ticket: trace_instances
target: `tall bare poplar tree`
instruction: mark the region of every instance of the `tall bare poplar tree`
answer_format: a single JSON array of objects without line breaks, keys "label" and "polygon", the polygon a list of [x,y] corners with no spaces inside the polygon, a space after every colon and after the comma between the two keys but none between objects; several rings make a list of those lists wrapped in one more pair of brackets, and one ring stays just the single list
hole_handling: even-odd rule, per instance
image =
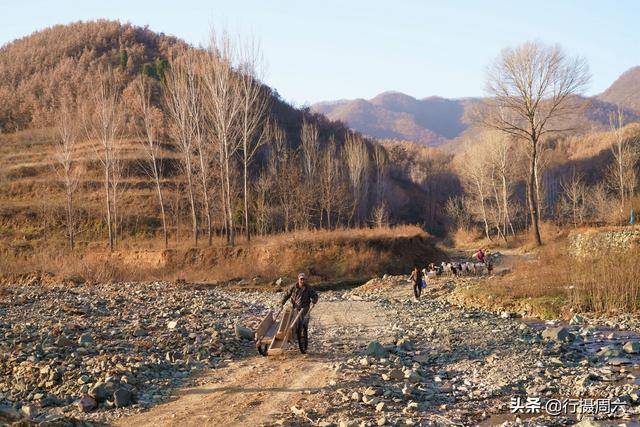
[{"label": "tall bare poplar tree", "polygon": [[356,222],[360,219],[359,215],[361,210],[365,207],[366,199],[368,193],[369,175],[370,164],[369,153],[365,143],[360,136],[352,133],[348,133],[345,138],[344,153],[353,193],[353,204],[352,217]]},{"label": "tall bare poplar tree", "polygon": [[624,112],[623,108],[619,107],[616,113],[611,113],[609,118],[610,122],[610,126],[614,139],[611,149],[613,159],[613,163],[609,170],[610,179],[618,195],[620,202],[620,209],[621,217],[623,217],[626,200],[631,196],[636,184],[636,177],[635,168],[639,154],[636,142],[625,135],[624,126]]},{"label": "tall bare poplar tree", "polygon": [[496,203],[501,206],[500,211],[502,223],[502,232],[505,238],[509,230],[512,236],[516,236],[511,217],[512,208],[510,201],[512,192],[513,170],[513,165],[516,161],[512,148],[512,143],[510,137],[498,134],[494,131],[485,135],[485,146],[490,158],[491,164],[491,169],[495,174],[495,178],[498,182],[497,186],[494,182]]},{"label": "tall bare poplar tree", "polygon": [[207,105],[208,122],[218,146],[218,152],[221,180],[221,187],[228,244],[235,244],[235,226],[233,213],[235,198],[232,182],[233,177],[232,170],[235,156],[241,144],[242,136],[241,118],[243,105],[239,80],[234,69],[237,57],[237,51],[233,45],[228,34],[224,32],[218,35],[212,30],[210,36],[206,66],[203,73],[205,93]]},{"label": "tall bare poplar tree", "polygon": [[485,89],[489,95],[487,114],[482,115],[484,124],[502,131],[513,136],[527,144],[530,161],[528,181],[528,202],[535,240],[538,245],[542,244],[539,228],[539,220],[536,184],[536,166],[538,159],[540,141],[546,136],[567,129],[566,119],[576,113],[578,98],[572,95],[580,94],[586,87],[590,79],[587,65],[585,59],[568,57],[559,46],[548,46],[533,42],[527,42],[515,48],[505,48],[489,70]]},{"label": "tall bare poplar tree", "polygon": [[65,208],[67,236],[71,250],[75,248],[76,220],[75,215],[74,196],[78,186],[80,170],[77,163],[76,144],[78,133],[76,117],[77,110],[68,98],[64,98],[56,115],[58,135],[55,154],[56,165],[54,167],[57,175],[64,186],[66,201],[66,210]]},{"label": "tall bare poplar tree", "polygon": [[112,69],[108,68],[99,72],[96,79],[92,81],[92,88],[89,100],[89,113],[85,117],[85,128],[89,139],[93,141],[94,147],[103,169],[104,177],[105,202],[109,244],[109,249],[113,251],[116,243],[115,228],[114,223],[116,219],[113,212],[115,196],[113,192],[114,184],[114,167],[118,167],[120,150],[117,145],[117,140],[123,124],[123,114],[121,106],[120,91],[118,81]]},{"label": "tall bare poplar tree", "polygon": [[170,124],[169,129],[171,134],[182,154],[182,162],[186,177],[187,190],[190,207],[193,240],[196,247],[198,243],[198,221],[194,190],[194,173],[193,168],[194,136],[193,121],[191,115],[189,86],[191,80],[195,79],[197,66],[194,55],[189,54],[180,55],[172,62],[170,70],[165,75],[165,102]]},{"label": "tall bare poplar tree", "polygon": [[486,153],[483,146],[475,145],[470,148],[464,155],[461,160],[460,171],[463,179],[463,183],[471,195],[468,200],[473,203],[472,207],[481,217],[483,223],[485,235],[487,239],[491,239],[489,229],[489,221],[487,209],[488,189]]},{"label": "tall bare poplar tree", "polygon": [[340,163],[338,157],[335,140],[331,138],[326,146],[321,158],[320,177],[320,199],[321,209],[320,224],[322,228],[322,212],[324,212],[326,219],[326,225],[327,229],[332,229],[332,218],[337,205],[336,194],[339,188],[340,176]]},{"label": "tall bare poplar tree", "polygon": [[161,150],[159,136],[159,131],[162,125],[162,112],[151,104],[151,90],[149,78],[142,73],[135,84],[136,98],[135,108],[134,113],[137,117],[139,122],[136,128],[139,133],[140,141],[147,158],[148,166],[145,168],[149,176],[154,180],[161,216],[163,230],[164,246],[168,248],[168,237],[167,224],[164,199],[161,183],[162,163]]},{"label": "tall bare poplar tree", "polygon": [[199,57],[198,53],[192,51],[187,53],[193,57],[191,58],[195,72],[189,74],[187,85],[187,90],[189,114],[194,144],[195,145],[198,164],[196,171],[199,179],[202,193],[202,202],[206,224],[207,241],[210,246],[212,243],[212,219],[209,192],[210,171],[209,170],[213,150],[210,143],[205,142],[205,138],[211,136],[206,123],[206,117],[204,105],[206,101],[204,97],[204,86],[202,80],[202,76],[206,69],[208,62],[206,58]]},{"label": "tall bare poplar tree", "polygon": [[241,135],[241,158],[243,169],[243,186],[244,224],[246,239],[250,242],[251,232],[249,221],[249,168],[257,151],[263,144],[265,140],[263,133],[269,107],[269,94],[262,84],[263,72],[263,63],[260,48],[254,39],[240,46],[239,80],[241,103],[240,107]]}]

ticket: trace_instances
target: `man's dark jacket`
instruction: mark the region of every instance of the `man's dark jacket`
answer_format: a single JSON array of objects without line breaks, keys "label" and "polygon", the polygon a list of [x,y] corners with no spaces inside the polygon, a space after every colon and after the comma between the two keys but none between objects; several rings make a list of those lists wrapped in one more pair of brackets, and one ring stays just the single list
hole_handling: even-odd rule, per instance
[{"label": "man's dark jacket", "polygon": [[316,291],[306,284],[299,289],[295,283],[285,294],[282,300],[282,304],[286,304],[287,300],[291,299],[293,306],[297,309],[304,309],[306,312],[309,308],[312,301],[315,305],[318,300],[318,295]]}]

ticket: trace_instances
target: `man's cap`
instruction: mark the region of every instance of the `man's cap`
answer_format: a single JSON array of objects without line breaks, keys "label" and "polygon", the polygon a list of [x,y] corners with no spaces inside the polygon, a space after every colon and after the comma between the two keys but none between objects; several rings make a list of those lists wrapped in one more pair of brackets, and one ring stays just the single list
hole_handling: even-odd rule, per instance
[{"label": "man's cap", "polygon": [[305,279],[306,277],[304,273],[299,273],[298,275],[298,279]]}]

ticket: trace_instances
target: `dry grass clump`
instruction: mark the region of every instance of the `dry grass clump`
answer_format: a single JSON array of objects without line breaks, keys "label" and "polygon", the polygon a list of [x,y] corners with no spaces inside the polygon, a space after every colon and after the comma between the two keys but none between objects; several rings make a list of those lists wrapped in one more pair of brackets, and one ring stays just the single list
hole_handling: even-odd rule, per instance
[{"label": "dry grass clump", "polygon": [[604,313],[625,312],[640,312],[640,254],[635,250],[618,252],[596,253],[591,258],[577,258],[568,253],[565,243],[560,243],[550,244],[539,252],[538,258],[530,261],[523,260],[514,265],[513,273],[487,283],[485,290],[500,299],[545,298],[564,302],[564,312],[574,311]]},{"label": "dry grass clump", "polygon": [[482,239],[482,235],[479,229],[473,228],[458,227],[452,235],[453,241],[455,247],[465,247],[472,244],[476,244]]},{"label": "dry grass clump", "polygon": [[488,282],[487,287],[492,293],[498,296],[513,298],[532,298],[554,296],[552,297],[565,296],[569,261],[566,252],[566,247],[562,244],[550,244],[539,253],[537,258],[523,258],[517,261],[512,267],[512,273]]},{"label": "dry grass clump", "polygon": [[636,312],[640,310],[640,253],[636,250],[598,255],[590,259],[582,259],[576,262],[575,266],[569,273],[571,283],[570,302],[577,310],[600,312]]},{"label": "dry grass clump", "polygon": [[262,243],[274,244],[278,244],[302,241],[323,242],[332,242],[344,240],[382,239],[386,238],[411,237],[421,236],[428,237],[427,233],[419,227],[414,225],[402,225],[398,226],[374,228],[342,228],[331,230],[304,230],[259,237],[254,239]]}]

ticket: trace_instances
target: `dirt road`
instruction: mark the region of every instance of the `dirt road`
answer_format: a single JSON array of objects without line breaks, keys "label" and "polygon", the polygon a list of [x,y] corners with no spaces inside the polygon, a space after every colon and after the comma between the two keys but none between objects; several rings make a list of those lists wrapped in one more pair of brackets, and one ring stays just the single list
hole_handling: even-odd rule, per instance
[{"label": "dirt road", "polygon": [[150,411],[118,420],[117,425],[156,426],[163,425],[197,426],[207,425],[216,426],[250,426],[272,423],[274,415],[304,400],[312,400],[315,394],[327,387],[334,374],[333,365],[335,358],[333,350],[350,347],[380,338],[380,334],[388,320],[375,304],[367,301],[322,301],[313,312],[310,328],[311,343],[308,355],[302,355],[293,350],[281,357],[262,357],[258,355],[203,374],[201,386],[178,391],[174,400],[156,407]]}]

